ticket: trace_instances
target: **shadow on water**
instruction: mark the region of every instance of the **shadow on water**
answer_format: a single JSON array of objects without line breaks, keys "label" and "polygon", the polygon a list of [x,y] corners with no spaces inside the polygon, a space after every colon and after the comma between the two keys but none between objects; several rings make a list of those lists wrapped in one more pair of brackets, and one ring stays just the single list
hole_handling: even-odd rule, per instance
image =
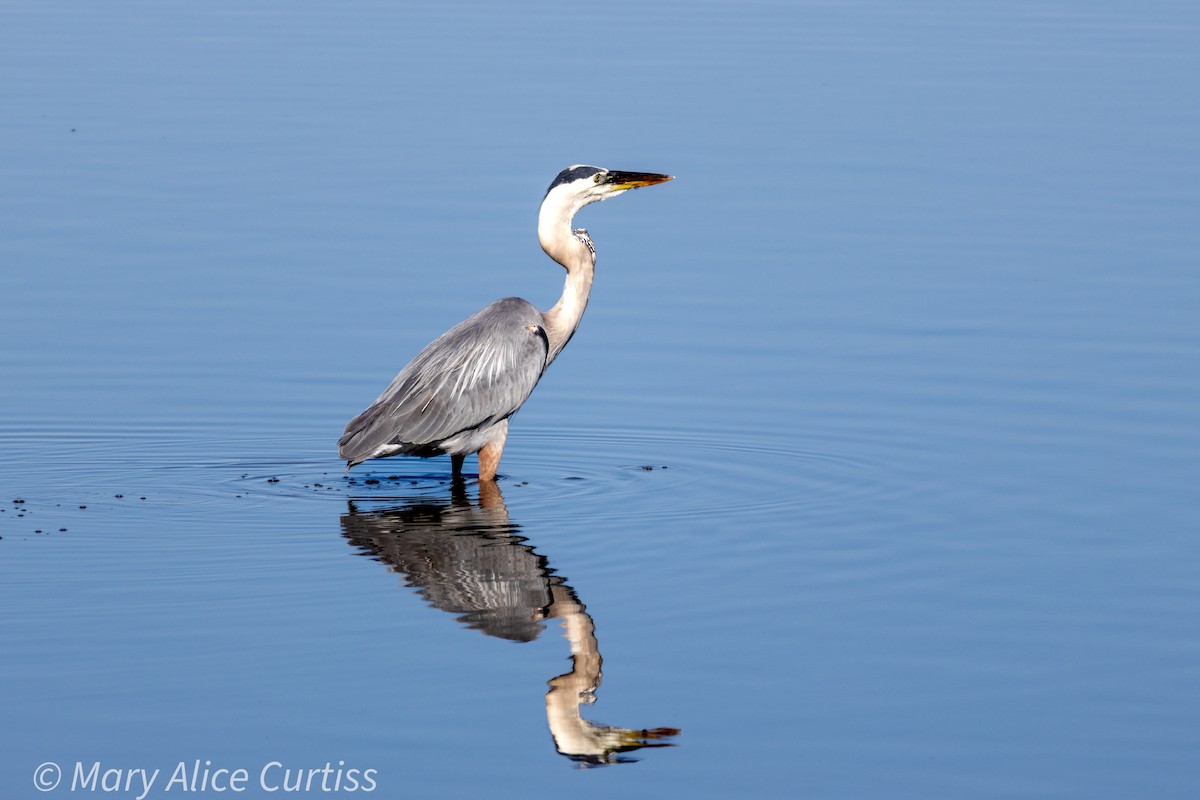
[{"label": "shadow on water", "polygon": [[587,766],[636,761],[622,754],[643,748],[673,746],[669,740],[681,731],[672,728],[632,729],[597,724],[582,717],[581,706],[594,703],[602,675],[602,659],[592,617],[564,577],[556,575],[548,562],[518,535],[519,527],[511,521],[498,485],[480,484],[478,502],[473,505],[464,484],[456,481],[446,502],[429,498],[372,510],[362,510],[352,499],[341,521],[343,534],[354,546],[397,571],[435,608],[457,615],[457,621],[487,635],[518,642],[534,641],[544,628],[543,620],[560,619],[570,647],[573,669],[548,681],[549,689],[545,697],[547,720],[558,753]]}]

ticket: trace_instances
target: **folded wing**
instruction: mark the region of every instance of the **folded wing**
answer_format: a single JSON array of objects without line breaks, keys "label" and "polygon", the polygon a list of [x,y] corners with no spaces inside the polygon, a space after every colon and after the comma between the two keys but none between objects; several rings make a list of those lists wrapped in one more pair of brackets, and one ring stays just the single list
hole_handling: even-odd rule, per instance
[{"label": "folded wing", "polygon": [[495,302],[437,338],[418,354],[369,408],[351,420],[339,442],[339,454],[353,465],[369,458],[400,453],[412,455],[437,455],[444,440],[474,430],[488,427],[514,414],[530,395],[545,369],[548,347],[540,310],[521,298],[508,298]]}]

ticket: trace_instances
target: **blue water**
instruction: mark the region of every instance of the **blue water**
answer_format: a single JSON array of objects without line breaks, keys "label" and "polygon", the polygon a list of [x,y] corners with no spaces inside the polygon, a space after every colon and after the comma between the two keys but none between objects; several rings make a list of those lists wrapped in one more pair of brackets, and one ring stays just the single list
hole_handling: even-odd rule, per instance
[{"label": "blue water", "polygon": [[[403,3],[8,3],[0,18],[0,778],[3,797],[139,796],[74,784],[76,769],[161,770],[147,797],[613,797],[1194,798],[1200,790],[1200,314],[1200,13],[1189,3],[952,3],[922,2],[417,6]],[[513,423],[496,493],[450,484],[448,460],[388,460],[345,471],[335,452],[340,430],[429,339],[498,297],[516,294],[549,308],[563,276],[536,245],[536,205],[557,170],[577,162],[674,174],[678,179],[581,212],[600,253],[596,285],[581,329]],[[247,770],[245,792],[166,783],[199,759],[202,770]],[[288,774],[327,766],[345,782],[267,792]],[[63,771],[52,792],[32,787],[46,761]],[[372,769],[373,791],[346,788]]]}]

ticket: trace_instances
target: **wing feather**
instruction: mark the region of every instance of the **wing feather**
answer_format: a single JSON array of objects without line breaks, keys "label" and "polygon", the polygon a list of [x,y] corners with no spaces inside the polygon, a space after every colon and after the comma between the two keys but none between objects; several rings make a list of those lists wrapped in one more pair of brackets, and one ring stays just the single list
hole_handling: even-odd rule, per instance
[{"label": "wing feather", "polygon": [[442,335],[420,352],[399,374],[370,407],[351,420],[339,442],[339,455],[354,464],[372,457],[382,446],[396,446],[396,452],[428,456],[440,452],[438,444],[454,435],[495,424],[516,412],[529,396],[544,371],[548,350],[540,312],[531,304],[519,298],[506,298],[490,305]]}]

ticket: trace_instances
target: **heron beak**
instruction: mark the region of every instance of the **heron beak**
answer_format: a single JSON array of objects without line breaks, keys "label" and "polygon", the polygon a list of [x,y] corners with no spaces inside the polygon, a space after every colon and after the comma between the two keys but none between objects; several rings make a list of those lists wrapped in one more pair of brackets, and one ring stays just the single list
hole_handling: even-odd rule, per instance
[{"label": "heron beak", "polygon": [[604,182],[611,185],[615,191],[624,191],[657,184],[673,180],[673,176],[661,174],[633,172],[611,171],[607,174]]}]

